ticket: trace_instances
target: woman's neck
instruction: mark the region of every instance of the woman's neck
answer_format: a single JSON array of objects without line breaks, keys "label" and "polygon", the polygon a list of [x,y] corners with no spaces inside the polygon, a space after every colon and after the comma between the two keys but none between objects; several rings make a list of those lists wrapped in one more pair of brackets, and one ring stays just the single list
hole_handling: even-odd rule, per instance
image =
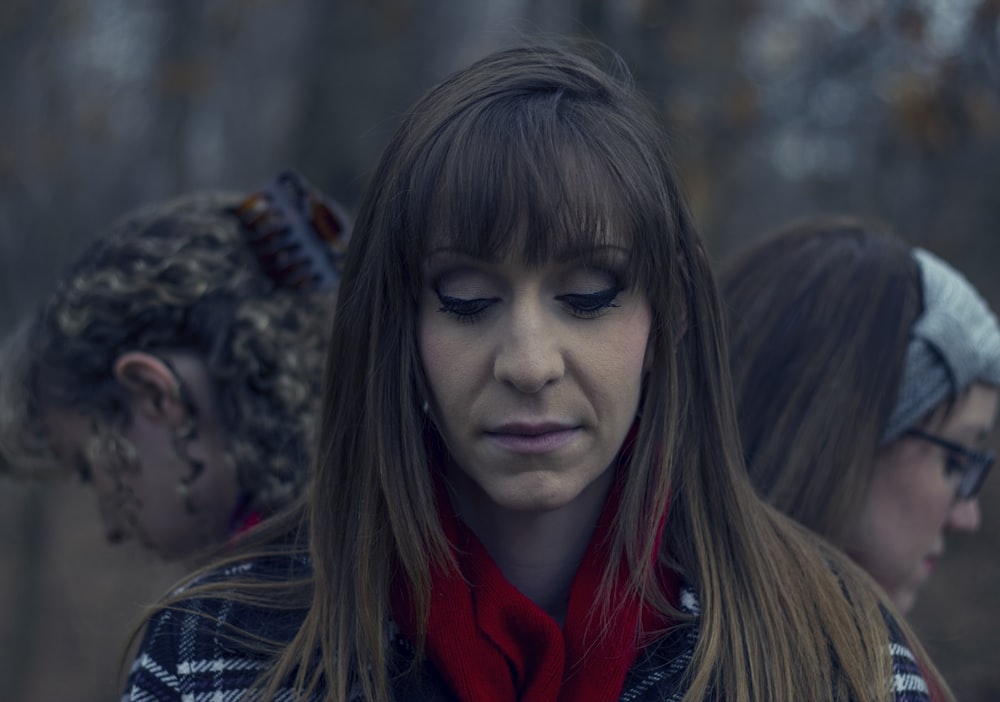
[{"label": "woman's neck", "polygon": [[459,478],[460,486],[452,485],[449,494],[459,516],[485,547],[496,564],[511,584],[562,625],[565,617],[570,587],[588,545],[614,479],[614,471],[609,470],[571,502],[557,509],[541,512],[512,511],[496,505],[480,490]]}]

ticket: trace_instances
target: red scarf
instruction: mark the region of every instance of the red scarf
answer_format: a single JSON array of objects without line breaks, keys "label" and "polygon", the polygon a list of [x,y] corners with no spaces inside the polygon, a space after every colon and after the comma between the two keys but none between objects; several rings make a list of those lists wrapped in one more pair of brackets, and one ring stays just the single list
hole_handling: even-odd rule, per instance
[{"label": "red scarf", "polygon": [[[627,587],[628,570],[624,561],[614,582],[610,600],[616,608],[610,621],[602,624],[599,616],[590,616],[597,599],[598,586],[607,560],[607,541],[620,496],[617,482],[606,502],[570,590],[565,626],[561,631],[555,620],[510,584],[473,533],[446,509],[447,495],[440,489],[438,509],[444,532],[457,553],[461,574],[433,568],[430,610],[427,624],[426,655],[461,702],[552,702],[556,701],[599,702],[618,700],[626,674],[645,642],[638,641],[640,619],[643,633],[662,629],[667,622],[648,606],[643,606]],[[408,585],[397,581],[393,589],[393,616],[402,633],[414,641],[417,628]],[[673,597],[677,585],[671,573],[663,573],[660,580]],[[656,550],[661,538],[656,534]]]},{"label": "red scarf", "polygon": [[230,517],[228,531],[228,535],[225,546],[226,549],[232,548],[236,544],[247,531],[261,522],[263,518],[260,512],[249,507],[250,502],[249,497],[244,495],[240,499],[234,508]]}]

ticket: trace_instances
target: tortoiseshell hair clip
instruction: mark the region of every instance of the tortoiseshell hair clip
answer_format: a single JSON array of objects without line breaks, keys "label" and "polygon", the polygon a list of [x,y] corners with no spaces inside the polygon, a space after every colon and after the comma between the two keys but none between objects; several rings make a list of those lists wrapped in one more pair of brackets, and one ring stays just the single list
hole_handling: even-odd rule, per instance
[{"label": "tortoiseshell hair clip", "polygon": [[325,197],[295,171],[284,171],[234,208],[246,231],[248,244],[254,252],[263,271],[279,286],[308,292],[335,288],[340,280],[343,260],[351,230],[351,219],[341,206]]}]

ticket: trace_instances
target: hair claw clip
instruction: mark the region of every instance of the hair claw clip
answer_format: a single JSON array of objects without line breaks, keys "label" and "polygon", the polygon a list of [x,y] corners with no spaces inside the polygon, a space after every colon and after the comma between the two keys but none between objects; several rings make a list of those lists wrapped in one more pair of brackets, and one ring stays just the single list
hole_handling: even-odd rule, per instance
[{"label": "hair claw clip", "polygon": [[280,287],[307,291],[332,289],[339,283],[343,259],[351,229],[351,220],[341,206],[326,198],[295,171],[284,171],[233,209],[246,230],[248,244],[254,252],[263,271]]}]

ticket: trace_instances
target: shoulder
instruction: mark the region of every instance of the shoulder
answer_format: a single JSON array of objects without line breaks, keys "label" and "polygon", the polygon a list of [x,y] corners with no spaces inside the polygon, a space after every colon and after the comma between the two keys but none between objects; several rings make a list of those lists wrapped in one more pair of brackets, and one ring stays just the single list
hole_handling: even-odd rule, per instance
[{"label": "shoulder", "polygon": [[934,699],[922,672],[919,660],[906,641],[905,637],[895,618],[883,607],[882,612],[889,635],[889,648],[892,658],[892,688],[896,702],[929,702]]},{"label": "shoulder", "polygon": [[699,619],[701,608],[696,591],[689,584],[681,584],[679,591],[679,610],[690,618],[686,621],[674,626],[643,651],[627,675],[620,698],[621,702],[680,702],[687,690],[686,680],[700,634]]},{"label": "shoulder", "polygon": [[[689,621],[672,628],[645,650],[628,674],[620,699],[624,702],[676,702],[682,700],[687,690],[686,682],[698,642],[700,631],[701,604],[696,589],[685,583],[680,587],[679,610],[690,617]],[[891,690],[895,702],[932,702],[936,699],[930,694],[917,657],[907,643],[901,628],[893,616],[883,608],[882,613],[889,635],[885,648],[885,655],[891,657]]]},{"label": "shoulder", "polygon": [[305,615],[305,608],[283,604],[277,596],[269,603],[266,589],[259,589],[258,596],[253,596],[255,586],[309,575],[308,562],[286,556],[250,560],[211,572],[183,586],[149,618],[140,648],[129,673],[123,700],[203,700],[240,697],[268,667],[274,653],[294,637]]}]

